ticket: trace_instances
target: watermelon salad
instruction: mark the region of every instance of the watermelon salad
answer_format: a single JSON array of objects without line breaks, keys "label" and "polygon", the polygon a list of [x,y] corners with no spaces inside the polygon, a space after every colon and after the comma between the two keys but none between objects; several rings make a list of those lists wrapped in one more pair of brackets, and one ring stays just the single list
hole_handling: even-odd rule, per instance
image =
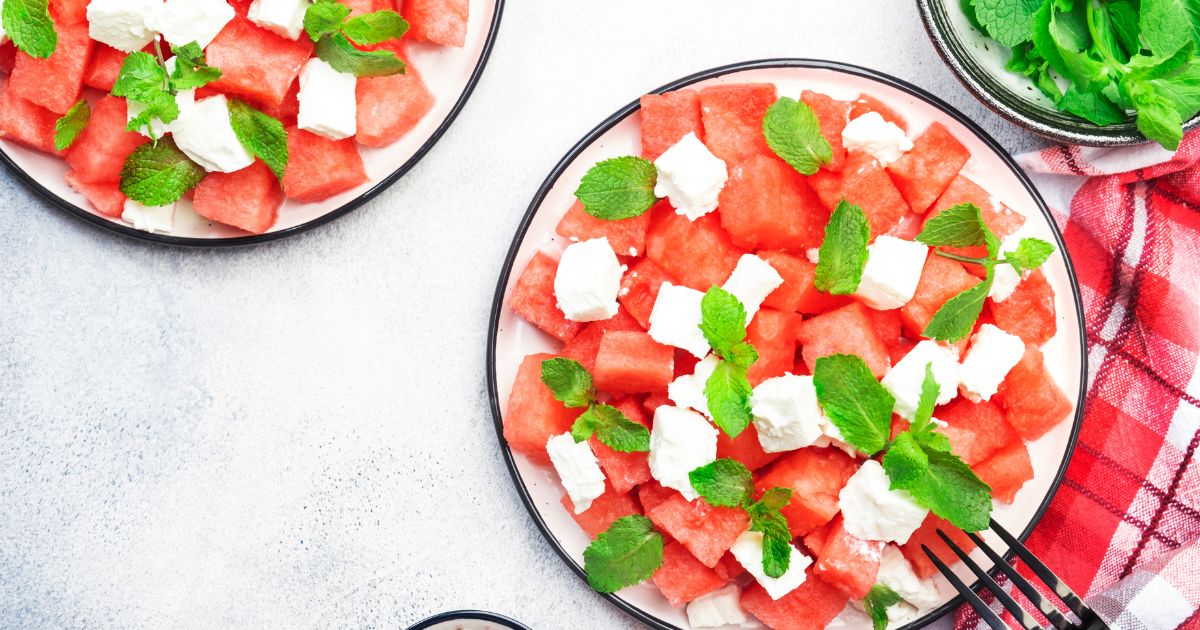
[{"label": "watermelon salad", "polygon": [[986,529],[995,504],[1010,503],[1034,472],[1027,445],[1069,417],[1074,407],[1043,362],[1042,346],[1056,334],[1055,292],[1040,267],[1056,249],[1031,235],[1033,226],[962,172],[973,156],[949,128],[937,122],[918,129],[870,94],[844,101],[813,91],[783,97],[771,82],[716,85],[642,97],[640,112],[641,153],[602,160],[585,173],[553,239],[534,252],[505,297],[512,311],[553,339],[557,350],[528,355],[520,362],[501,423],[507,445],[531,463],[552,469],[563,487],[562,506],[592,540],[582,556],[588,583],[601,593],[649,582],[698,629],[760,623],[778,630],[823,628],[841,616],[866,614],[877,629],[909,622],[944,602],[925,546],[950,565],[958,560],[938,535],[939,529],[965,549],[975,548],[966,533]]},{"label": "watermelon salad", "polygon": [[151,232],[172,232],[177,203],[186,196],[199,217],[257,234],[273,229],[285,201],[312,204],[352,189],[369,180],[359,149],[390,146],[414,128],[435,102],[416,68],[406,62],[408,41],[462,48],[468,20],[468,0],[62,0],[2,0],[0,42],[0,138],[60,157],[67,163],[66,183],[84,196],[97,213]]}]

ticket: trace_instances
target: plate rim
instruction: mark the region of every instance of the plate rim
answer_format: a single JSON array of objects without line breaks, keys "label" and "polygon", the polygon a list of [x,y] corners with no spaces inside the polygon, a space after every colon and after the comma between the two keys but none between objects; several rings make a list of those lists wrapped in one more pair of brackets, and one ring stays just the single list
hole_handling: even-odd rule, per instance
[{"label": "plate rim", "polygon": [[281,230],[259,234],[214,238],[186,237],[142,231],[100,216],[62,198],[17,164],[4,148],[0,146],[0,160],[15,177],[60,211],[104,230],[130,238],[163,245],[191,248],[221,248],[246,246],[281,240],[304,233],[333,221],[359,208],[394,184],[427,155],[450,128],[466,105],[482,77],[491,56],[500,28],[506,0],[494,0],[495,11],[479,58],[462,91],[444,119],[425,142],[400,166],[359,195],[336,208],[309,221]]},{"label": "plate rim", "polygon": [[476,609],[468,609],[442,612],[423,619],[409,626],[407,630],[425,630],[440,623],[459,620],[478,620],[501,624],[513,630],[530,630],[527,626],[520,622],[500,614]]},{"label": "plate rim", "polygon": [[[1074,454],[1083,419],[1087,384],[1087,350],[1086,325],[1078,278],[1061,231],[1044,199],[1012,157],[988,132],[943,100],[920,87],[886,73],[852,64],[822,59],[780,57],[737,62],[700,71],[668,83],[648,93],[661,94],[732,73],[760,69],[799,68],[833,70],[877,81],[913,95],[964,125],[1001,159],[1018,178],[1050,226],[1057,246],[1063,257],[1075,306],[1080,346],[1079,386],[1075,411],[1064,457],[1045,496],[1030,522],[1018,536],[1019,541],[1027,540],[1058,492]],[[486,353],[487,386],[494,428],[506,466],[522,503],[542,535],[561,559],[586,584],[586,574],[559,542],[541,516],[517,467],[514,454],[504,439],[496,369],[496,349],[504,300],[517,255],[540,206],[566,170],[584,151],[616,125],[640,109],[640,97],[618,110],[584,135],[556,164],[538,189],[523,216],[505,258],[497,283],[490,315]],[[597,593],[623,612],[657,630],[684,630],[645,611],[613,593]],[[924,627],[965,603],[960,594],[905,626],[902,630],[914,630]],[[977,579],[971,586],[974,591],[982,585]],[[998,569],[994,567],[987,573],[994,574]],[[1004,558],[1011,559],[1011,551]]]}]

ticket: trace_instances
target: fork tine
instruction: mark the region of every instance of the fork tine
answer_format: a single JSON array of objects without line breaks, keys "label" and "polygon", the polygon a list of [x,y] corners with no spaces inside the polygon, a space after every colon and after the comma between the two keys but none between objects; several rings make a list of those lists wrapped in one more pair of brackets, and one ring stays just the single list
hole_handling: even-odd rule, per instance
[{"label": "fork tine", "polygon": [[926,545],[922,544],[921,548],[939,570],[980,616],[994,630],[1009,630],[997,614],[993,611],[952,571],[934,554],[930,550]]},{"label": "fork tine", "polygon": [[1040,561],[1020,542],[1002,527],[993,519],[991,523],[991,527],[1016,555],[1021,558],[1040,579],[1053,590],[1056,595],[1078,616],[1082,619],[1087,619],[1095,615],[1072,590],[1047,567]]},{"label": "fork tine", "polygon": [[1002,588],[965,552],[946,535],[941,529],[936,529],[936,533],[950,548],[997,598],[1000,602],[1017,620],[1026,630],[1042,630],[1040,624],[1026,611]]},{"label": "fork tine", "polygon": [[1048,619],[1058,630],[1067,630],[1073,626],[1051,602],[1038,591],[1025,577],[1021,575],[975,533],[967,532],[969,537],[1014,584]]}]

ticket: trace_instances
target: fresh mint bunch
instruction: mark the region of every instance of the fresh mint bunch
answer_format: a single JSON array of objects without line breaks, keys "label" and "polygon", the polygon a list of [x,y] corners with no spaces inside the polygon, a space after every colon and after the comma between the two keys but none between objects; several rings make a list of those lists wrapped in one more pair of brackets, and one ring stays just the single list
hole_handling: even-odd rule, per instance
[{"label": "fresh mint bunch", "polygon": [[286,130],[281,122],[238,99],[230,99],[229,103],[230,121],[236,137],[248,152],[262,160],[273,172],[281,183],[289,160]]},{"label": "fresh mint bunch", "polygon": [[751,472],[741,463],[733,459],[723,458],[689,472],[689,481],[694,490],[706,501],[712,505],[722,507],[740,507],[746,511],[751,521],[750,530],[763,533],[763,569],[765,574],[774,578],[780,577],[788,570],[790,563],[792,536],[781,510],[790,500],[792,493],[790,489],[779,487],[768,489],[758,501],[753,501],[754,485]]},{"label": "fresh mint bunch", "polygon": [[651,162],[641,157],[625,156],[601,161],[592,167],[584,176],[575,193],[587,213],[597,218],[605,220],[619,220],[640,216],[650,209],[658,200],[654,190],[657,180],[657,170]]},{"label": "fresh mint bunch", "polygon": [[824,231],[824,238],[819,250],[819,260],[816,267],[814,283],[817,290],[836,295],[848,295],[855,292],[860,282],[868,256],[868,244],[870,236],[870,224],[861,207],[849,203],[843,199],[832,213]]},{"label": "fresh mint bunch", "polygon": [[895,399],[875,378],[863,360],[856,355],[836,354],[818,358],[814,364],[813,381],[819,405],[849,444],[865,454],[872,456],[884,449],[888,442]]},{"label": "fresh mint bunch", "polygon": [[57,48],[58,37],[48,8],[49,0],[5,0],[0,11],[0,22],[17,49],[35,58],[49,58]]},{"label": "fresh mint bunch", "polygon": [[750,398],[752,389],[747,376],[748,369],[758,358],[757,350],[745,340],[747,333],[747,315],[744,307],[734,295],[715,285],[705,293],[701,303],[702,320],[700,328],[715,354],[722,359],[717,365],[705,385],[706,402],[714,423],[732,438],[736,438],[751,422]]},{"label": "fresh mint bunch", "polygon": [[763,120],[763,133],[767,144],[775,154],[803,175],[814,175],[821,166],[829,164],[832,159],[832,146],[821,133],[819,122],[815,114],[807,104],[788,97],[781,97],[768,108]]},{"label": "fresh mint bunch", "polygon": [[55,122],[54,144],[57,151],[62,151],[70,147],[84,130],[90,118],[90,107],[86,99],[81,99],[64,115]]},{"label": "fresh mint bunch", "polygon": [[338,71],[361,77],[376,77],[404,73],[407,65],[391,51],[384,50],[366,51],[359,49],[354,45],[367,46],[402,37],[409,29],[409,23],[394,11],[387,9],[351,17],[351,8],[334,0],[319,0],[309,6],[304,17],[304,29],[315,44],[315,55]]},{"label": "fresh mint bunch", "polygon": [[901,602],[902,598],[892,589],[881,584],[877,584],[870,589],[867,595],[862,601],[865,610],[872,619],[873,630],[886,630],[889,622],[887,612],[888,608]]},{"label": "fresh mint bunch", "polygon": [[612,593],[626,587],[640,583],[652,577],[663,564],[664,537],[657,532],[649,519],[641,515],[629,515],[616,520],[607,530],[599,535],[584,551],[584,567],[589,585],[599,593]]},{"label": "fresh mint bunch", "polygon": [[576,361],[565,358],[552,358],[542,362],[542,381],[560,402],[569,408],[587,408],[574,422],[571,431],[572,436],[577,443],[587,441],[593,434],[605,445],[619,452],[649,452],[650,435],[646,427],[629,419],[617,408],[598,402],[592,377],[583,365]]}]

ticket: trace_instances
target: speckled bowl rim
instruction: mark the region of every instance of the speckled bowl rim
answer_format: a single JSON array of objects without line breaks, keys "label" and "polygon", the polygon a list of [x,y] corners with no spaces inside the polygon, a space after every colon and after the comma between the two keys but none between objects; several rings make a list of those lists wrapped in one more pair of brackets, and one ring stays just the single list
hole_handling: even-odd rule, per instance
[{"label": "speckled bowl rim", "polygon": [[[1082,424],[1087,382],[1087,344],[1083,305],[1078,278],[1062,234],[1045,201],[1029,179],[1003,147],[979,125],[944,101],[921,88],[885,73],[846,63],[807,58],[773,58],[741,62],[709,69],[681,78],[652,91],[657,94],[677,90],[705,80],[740,71],[769,68],[811,68],[832,70],[871,79],[915,96],[964,125],[1005,163],[1026,189],[1049,225],[1057,248],[1062,253],[1074,304],[1080,348],[1079,387],[1076,396],[1077,404],[1063,459],[1044,498],[1025,529],[1016,538],[1025,542],[1042,518],[1062,484],[1076,447]],[[498,340],[505,296],[516,258],[532,222],[545,198],[566,170],[581,153],[620,122],[640,109],[640,98],[620,109],[586,134],[555,166],[535,194],[517,229],[498,278],[490,319],[485,359],[489,399],[494,428],[505,463],[520,499],[538,529],[554,551],[586,585],[586,575],[556,537],[539,512],[503,435],[503,421],[496,365]],[[609,602],[632,617],[656,630],[685,630],[652,615],[615,594],[599,593]],[[958,595],[900,630],[915,630],[927,626],[965,603],[962,595]],[[983,581],[977,580],[971,586],[972,591],[981,588]],[[1010,551],[1003,556],[1010,562],[1014,554]],[[1000,567],[993,567],[987,574],[995,575]]]},{"label": "speckled bowl rim", "polygon": [[454,621],[467,620],[484,621],[505,626],[513,630],[531,630],[527,626],[515,620],[496,613],[478,610],[461,610],[440,613],[422,620],[411,626],[406,630],[425,630],[437,624]]},{"label": "speckled bowl rim", "polygon": [[[976,64],[964,50],[960,40],[938,15],[945,12],[945,0],[916,0],[920,15],[929,38],[938,54],[960,82],[986,107],[1014,124],[1054,141],[1070,144],[1097,147],[1127,146],[1148,143],[1148,139],[1138,131],[1133,121],[1102,127],[1084,120],[1055,112],[1046,112],[1063,118],[1063,125],[1057,125],[1029,114],[1016,104],[1026,102],[1021,97],[991,79],[988,71]],[[1184,133],[1200,126],[1200,113],[1183,123]],[[1075,128],[1065,127],[1068,122]]]},{"label": "speckled bowl rim", "polygon": [[147,232],[114,222],[78,206],[54,193],[19,165],[0,146],[0,161],[23,183],[57,208],[94,226],[131,238],[164,245],[201,248],[237,247],[276,241],[300,234],[326,224],[355,210],[374,198],[396,182],[410,170],[433,148],[455,121],[474,91],[487,65],[498,34],[505,6],[505,0],[495,0],[495,11],[479,59],[460,95],[441,123],[421,146],[395,170],[358,196],[342,205],[311,220],[288,228],[263,234],[213,238],[187,237]]}]

